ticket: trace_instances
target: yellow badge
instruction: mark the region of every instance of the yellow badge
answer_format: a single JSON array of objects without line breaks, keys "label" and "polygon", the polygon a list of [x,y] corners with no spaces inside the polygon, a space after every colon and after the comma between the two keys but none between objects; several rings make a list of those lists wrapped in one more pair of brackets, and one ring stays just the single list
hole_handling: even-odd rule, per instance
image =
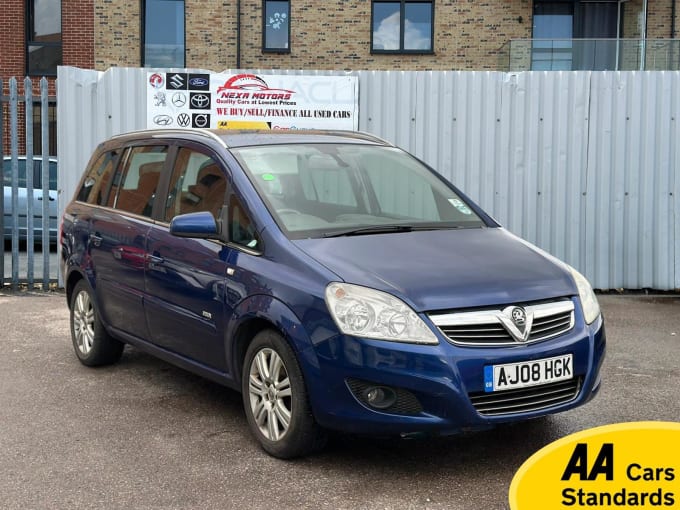
[{"label": "yellow badge", "polygon": [[651,421],[608,425],[579,432],[560,439],[546,446],[530,457],[515,474],[510,487],[509,500],[511,510],[613,509],[680,509],[680,423]]}]

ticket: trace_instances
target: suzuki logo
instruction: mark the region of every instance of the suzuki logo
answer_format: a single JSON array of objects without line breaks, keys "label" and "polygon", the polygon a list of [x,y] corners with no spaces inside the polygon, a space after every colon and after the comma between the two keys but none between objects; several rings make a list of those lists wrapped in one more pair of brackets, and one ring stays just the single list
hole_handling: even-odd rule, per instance
[{"label": "suzuki logo", "polygon": [[172,87],[173,88],[178,89],[183,87],[184,85],[184,79],[183,75],[175,74],[170,77],[169,82]]}]

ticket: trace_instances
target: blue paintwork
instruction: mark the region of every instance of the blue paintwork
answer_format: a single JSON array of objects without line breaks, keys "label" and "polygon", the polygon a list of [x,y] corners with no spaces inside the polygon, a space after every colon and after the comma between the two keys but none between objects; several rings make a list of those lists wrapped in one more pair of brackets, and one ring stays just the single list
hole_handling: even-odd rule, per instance
[{"label": "blue paintwork", "polygon": [[[116,336],[169,361],[231,387],[240,390],[241,359],[244,353],[241,332],[255,324],[277,329],[294,349],[303,371],[315,417],[324,427],[364,433],[454,432],[486,428],[502,421],[513,421],[573,408],[591,399],[599,388],[598,370],[604,358],[606,338],[601,317],[589,326],[584,322],[575,284],[566,267],[499,227],[487,217],[485,228],[397,233],[321,239],[290,240],[281,232],[254,188],[229,152],[210,139],[185,131],[179,135],[170,131],[161,135],[201,143],[218,154],[233,189],[248,212],[263,242],[259,254],[223,241],[183,238],[173,234],[213,237],[215,222],[202,214],[176,217],[173,226],[77,202],[70,203],[63,220],[62,259],[68,296],[79,277],[88,280],[106,327]],[[534,301],[565,296],[574,300],[576,325],[569,333],[548,341],[502,348],[475,348],[452,345],[432,325],[425,312]],[[575,401],[542,411],[486,418],[474,412],[466,393],[482,391],[485,365],[556,356],[573,352],[575,373],[584,377],[583,390]],[[343,281],[387,291],[408,303],[431,328],[439,340],[439,345],[417,345],[351,337],[340,333],[325,305],[324,294],[328,282]],[[419,398],[425,412],[417,416],[399,416],[369,410],[356,400],[345,385],[348,376],[409,389]],[[99,151],[147,136],[143,134],[120,138],[100,146]],[[225,134],[226,142],[255,143],[245,135]],[[103,239],[97,246],[91,236],[96,233]],[[356,143],[380,143],[367,137]],[[281,139],[267,133],[268,141]]]}]

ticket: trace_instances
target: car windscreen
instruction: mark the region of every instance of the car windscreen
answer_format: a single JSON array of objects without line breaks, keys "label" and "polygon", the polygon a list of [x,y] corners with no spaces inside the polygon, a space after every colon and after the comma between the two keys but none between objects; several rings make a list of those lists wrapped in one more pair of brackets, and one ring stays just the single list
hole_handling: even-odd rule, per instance
[{"label": "car windscreen", "polygon": [[259,145],[231,150],[246,172],[278,224],[290,238],[324,237],[373,234],[425,229],[476,228],[484,226],[484,222],[450,185],[415,158],[398,148],[364,144],[326,144]]}]

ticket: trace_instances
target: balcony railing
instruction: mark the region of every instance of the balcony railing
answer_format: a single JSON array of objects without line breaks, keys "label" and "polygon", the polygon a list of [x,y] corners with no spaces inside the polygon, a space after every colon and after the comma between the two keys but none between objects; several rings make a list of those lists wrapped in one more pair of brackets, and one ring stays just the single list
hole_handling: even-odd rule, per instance
[{"label": "balcony railing", "polygon": [[520,39],[508,41],[499,51],[499,70],[508,71],[549,70],[680,70],[680,39]]}]

